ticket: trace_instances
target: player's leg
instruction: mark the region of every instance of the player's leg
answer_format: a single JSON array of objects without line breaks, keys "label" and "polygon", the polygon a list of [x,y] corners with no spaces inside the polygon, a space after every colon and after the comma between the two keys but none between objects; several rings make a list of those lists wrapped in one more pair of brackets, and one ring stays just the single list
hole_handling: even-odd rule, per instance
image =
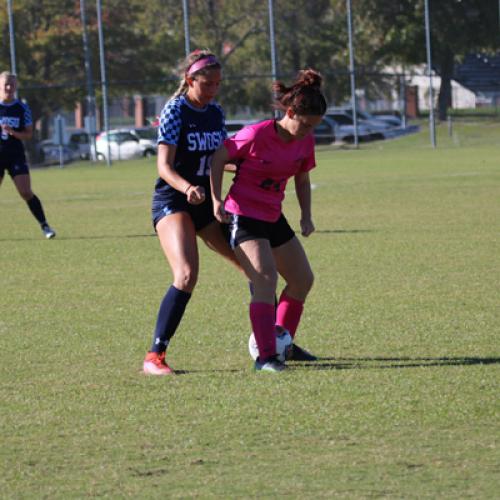
[{"label": "player's leg", "polygon": [[198,235],[210,249],[227,259],[241,271],[243,271],[236,257],[227,240],[227,238],[224,234],[222,226],[218,221],[214,220],[202,229],[198,231]]},{"label": "player's leg", "polygon": [[195,228],[190,215],[186,212],[177,212],[164,217],[156,224],[156,229],[162,248],[173,274],[173,283],[168,289],[160,304],[151,348],[144,361],[144,372],[148,374],[163,375],[173,372],[164,361],[167,348],[184,314],[185,310],[197,281],[199,262]]},{"label": "player's leg", "polygon": [[256,370],[273,371],[281,371],[285,366],[276,360],[275,317],[275,311],[274,300],[277,283],[277,272],[270,244],[266,238],[242,241],[235,249],[235,253],[248,279],[253,285],[253,293],[249,309],[250,320],[259,351],[259,356],[255,364]]},{"label": "player's leg", "polygon": [[[282,245],[278,247],[273,248],[273,254],[275,259],[278,272],[284,278],[286,285],[279,299],[276,314],[276,324],[289,331],[294,339],[302,314],[305,300],[314,282],[314,276],[305,252],[299,240],[295,236]],[[294,342],[294,346],[290,356],[292,360],[312,361],[318,358],[298,346]]]},{"label": "player's leg", "polygon": [[48,225],[42,204],[38,197],[33,192],[31,188],[31,180],[29,172],[26,165],[22,165],[24,173],[17,174],[15,169],[12,175],[12,179],[18,192],[21,197],[27,204],[30,211],[40,225],[43,232],[46,238],[50,239],[56,236],[55,231]]}]

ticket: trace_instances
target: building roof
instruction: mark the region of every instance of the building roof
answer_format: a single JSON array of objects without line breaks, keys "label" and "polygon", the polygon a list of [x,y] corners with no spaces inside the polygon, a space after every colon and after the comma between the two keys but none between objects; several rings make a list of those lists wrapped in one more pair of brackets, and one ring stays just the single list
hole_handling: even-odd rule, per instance
[{"label": "building roof", "polygon": [[477,94],[482,93],[500,93],[500,54],[495,55],[477,54],[470,54],[465,57],[463,64],[456,65],[455,70],[454,79],[462,85]]}]

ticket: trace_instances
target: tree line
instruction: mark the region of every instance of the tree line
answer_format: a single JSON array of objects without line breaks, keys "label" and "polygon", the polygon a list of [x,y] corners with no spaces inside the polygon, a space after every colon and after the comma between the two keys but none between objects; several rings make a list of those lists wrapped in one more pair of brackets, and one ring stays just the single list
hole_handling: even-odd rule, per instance
[{"label": "tree line", "polygon": [[[86,93],[80,0],[12,0],[17,68],[22,96],[28,100],[36,120],[62,109],[72,109],[75,102],[84,100]],[[109,96],[153,93],[169,95],[177,85],[176,69],[185,52],[185,44],[182,2],[175,0],[102,0],[102,13]],[[223,62],[225,78],[219,101],[231,112],[243,104],[255,110],[269,109],[271,74],[268,13],[268,0],[189,0],[190,48],[210,48]],[[326,93],[330,103],[340,102],[349,95],[347,72],[349,58],[346,13],[346,0],[273,0],[278,77],[289,80],[301,68],[312,67],[320,71],[329,83]],[[424,0],[352,0],[354,46],[357,72],[373,75],[389,64],[425,64]],[[476,51],[496,51],[500,44],[498,0],[429,0],[430,12],[433,65],[442,78],[438,100],[439,118],[444,119],[451,102],[451,79],[455,65],[467,54]],[[94,1],[88,0],[86,10],[93,76],[98,96],[100,78],[97,21]],[[0,28],[4,42],[0,50],[1,70],[10,68],[9,23],[5,8],[0,14]],[[367,75],[363,81],[369,89],[371,79]]]}]

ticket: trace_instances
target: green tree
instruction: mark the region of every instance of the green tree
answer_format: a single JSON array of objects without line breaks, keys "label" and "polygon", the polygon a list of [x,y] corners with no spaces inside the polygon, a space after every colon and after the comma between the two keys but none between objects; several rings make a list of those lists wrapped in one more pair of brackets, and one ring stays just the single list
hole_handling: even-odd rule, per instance
[{"label": "green tree", "polygon": [[[82,65],[81,56],[81,34],[78,13],[75,8],[75,2],[71,0],[62,0],[58,2],[26,0],[13,2],[13,12],[15,31],[17,70],[20,83],[20,93],[28,100],[35,119],[42,117],[45,113],[65,107],[76,101],[78,78],[82,73],[77,70]],[[10,67],[9,44],[3,44],[1,56],[2,67]],[[8,32],[8,22],[6,14],[0,18],[3,33]],[[41,86],[49,87],[42,93],[38,91]],[[8,41],[8,35],[3,38]]]},{"label": "green tree", "polygon": [[[19,92],[28,100],[35,120],[48,116],[61,109],[71,109],[86,93],[80,2],[76,0],[17,0],[14,4],[14,16],[17,68],[21,86]],[[130,93],[142,89],[144,78],[158,79],[163,75],[161,63],[157,58],[156,45],[150,42],[148,27],[140,24],[143,2],[136,0],[108,0],[104,3],[102,15],[105,43],[107,77],[110,82],[120,81],[121,87],[111,85],[111,94]],[[89,39],[92,57],[92,79],[99,92],[100,73],[95,3],[87,1],[87,16]],[[0,61],[5,68],[10,66],[9,45],[4,43],[0,56]],[[8,20],[3,10],[0,19],[0,30],[8,36]],[[169,53],[169,44],[164,52]]]},{"label": "green tree", "polygon": [[[431,41],[433,65],[442,77],[438,100],[439,118],[444,120],[451,105],[451,81],[456,63],[469,53],[476,51],[489,51],[498,49],[500,42],[498,0],[429,0],[431,32]],[[389,62],[404,62],[412,64],[426,63],[425,27],[424,20],[424,0],[400,0],[389,2],[382,0],[358,0],[354,2],[358,10],[373,25],[373,34],[374,58]]]}]

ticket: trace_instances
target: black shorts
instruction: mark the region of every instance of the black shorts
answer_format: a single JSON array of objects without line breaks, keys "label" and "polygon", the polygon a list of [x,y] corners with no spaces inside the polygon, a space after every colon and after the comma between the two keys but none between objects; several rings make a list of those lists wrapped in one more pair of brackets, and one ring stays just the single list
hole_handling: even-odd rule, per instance
[{"label": "black shorts", "polygon": [[288,223],[283,213],[276,222],[267,222],[239,215],[231,214],[231,220],[229,224],[229,241],[231,248],[235,248],[242,243],[249,240],[264,239],[269,240],[271,248],[276,248],[290,241],[296,235]]},{"label": "black shorts", "polygon": [[4,178],[5,170],[7,170],[11,178],[12,178],[18,175],[29,174],[29,168],[24,155],[17,156],[10,158],[5,158],[0,155],[0,178]]},{"label": "black shorts", "polygon": [[185,195],[177,191],[171,193],[166,197],[159,198],[153,195],[152,210],[152,224],[155,229],[157,224],[163,217],[171,214],[181,212],[187,212],[190,216],[197,232],[207,226],[215,220],[213,212],[213,203],[209,192],[202,204],[196,205],[188,203]]}]

